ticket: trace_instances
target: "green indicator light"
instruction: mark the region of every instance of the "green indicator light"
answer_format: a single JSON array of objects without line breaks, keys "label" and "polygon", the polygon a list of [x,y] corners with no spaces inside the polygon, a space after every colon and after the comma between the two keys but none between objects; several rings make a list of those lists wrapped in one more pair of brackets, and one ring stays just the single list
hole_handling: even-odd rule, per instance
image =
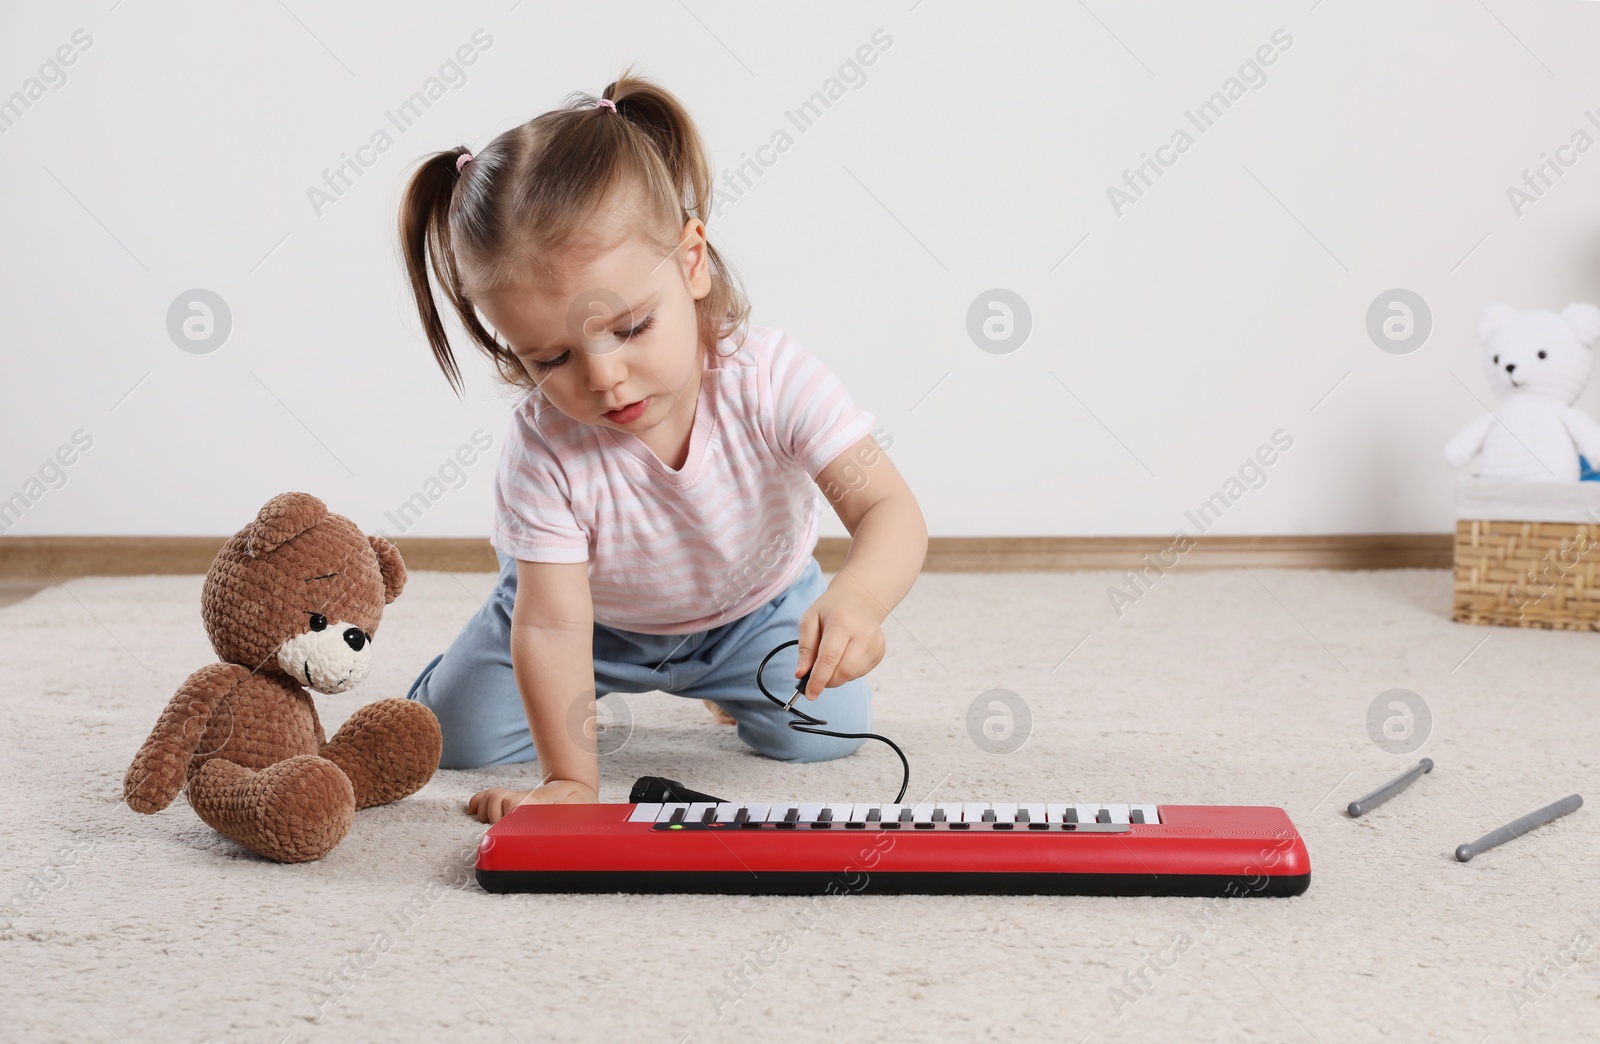
[{"label": "green indicator light", "polygon": [[668,829],[677,830],[682,829],[682,824],[671,824]]}]

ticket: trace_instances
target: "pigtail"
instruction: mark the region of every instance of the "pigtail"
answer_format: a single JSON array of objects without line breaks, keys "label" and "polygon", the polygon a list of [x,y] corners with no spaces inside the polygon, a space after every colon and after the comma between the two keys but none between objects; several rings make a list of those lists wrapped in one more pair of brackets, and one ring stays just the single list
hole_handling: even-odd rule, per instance
[{"label": "pigtail", "polygon": [[630,67],[601,94],[616,106],[616,112],[649,138],[679,194],[680,205],[685,212],[706,222],[712,195],[712,176],[700,136],[689,115],[673,95],[649,79],[633,74]]},{"label": "pigtail", "polygon": [[[714,176],[702,139],[689,113],[672,93],[648,78],[633,73],[631,64],[600,96],[616,105],[616,113],[646,138],[660,160],[676,196],[680,224],[693,215],[708,226],[713,210]],[[719,342],[737,331],[747,323],[750,307],[732,267],[707,236],[707,253],[712,279],[711,291],[698,304],[701,338],[713,351]],[[603,109],[592,113],[590,118],[610,116]]]},{"label": "pigtail", "polygon": [[411,288],[423,328],[437,363],[460,398],[464,385],[447,336],[430,281],[430,269],[469,335],[493,358],[499,354],[497,342],[480,323],[475,310],[463,289],[452,238],[451,213],[457,192],[471,190],[465,182],[480,171],[474,170],[476,160],[458,170],[458,157],[468,154],[465,147],[434,154],[422,162],[405,188],[399,220],[399,239]]}]

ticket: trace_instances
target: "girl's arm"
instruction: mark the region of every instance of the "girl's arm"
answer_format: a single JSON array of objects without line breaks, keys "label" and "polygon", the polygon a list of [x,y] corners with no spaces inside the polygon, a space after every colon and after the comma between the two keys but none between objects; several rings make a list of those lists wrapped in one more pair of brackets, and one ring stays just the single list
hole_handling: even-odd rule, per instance
[{"label": "girl's arm", "polygon": [[928,540],[926,523],[916,499],[896,468],[871,435],[867,436],[832,461],[818,474],[816,482],[853,538],[848,555],[824,594],[804,614],[800,628],[800,656],[795,678],[813,671],[805,691],[807,698],[815,698],[822,690],[864,676],[883,659],[885,644],[880,624],[911,589],[924,562]]},{"label": "girl's arm", "polygon": [[586,563],[538,563],[519,561],[517,590],[511,620],[511,659],[538,758],[541,785],[527,792],[494,787],[473,796],[466,810],[484,822],[493,823],[523,802],[593,802],[598,800],[599,769],[594,726],[593,612]]}]

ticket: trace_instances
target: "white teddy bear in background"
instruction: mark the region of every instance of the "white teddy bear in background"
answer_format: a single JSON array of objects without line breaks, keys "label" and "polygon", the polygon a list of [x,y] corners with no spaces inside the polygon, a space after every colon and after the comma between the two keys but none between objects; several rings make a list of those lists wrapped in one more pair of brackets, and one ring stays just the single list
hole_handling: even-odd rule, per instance
[{"label": "white teddy bear in background", "polygon": [[1586,303],[1571,303],[1558,314],[1545,310],[1518,312],[1508,304],[1498,303],[1485,306],[1478,323],[1487,381],[1500,403],[1498,411],[1478,416],[1446,444],[1445,455],[1451,467],[1460,467],[1481,451],[1479,478],[1518,481],[1579,481],[1580,452],[1592,467],[1600,467],[1600,424],[1574,405],[1588,381],[1592,359],[1591,347],[1600,339],[1600,307]]}]

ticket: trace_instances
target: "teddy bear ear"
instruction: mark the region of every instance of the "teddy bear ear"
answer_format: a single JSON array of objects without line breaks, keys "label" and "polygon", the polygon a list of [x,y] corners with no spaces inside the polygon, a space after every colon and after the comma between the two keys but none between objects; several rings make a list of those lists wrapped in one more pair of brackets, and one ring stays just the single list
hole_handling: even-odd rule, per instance
[{"label": "teddy bear ear", "polygon": [[406,568],[398,548],[382,537],[376,536],[368,536],[369,544],[377,555],[385,589],[385,604],[391,603],[401,594],[407,578]]},{"label": "teddy bear ear", "polygon": [[319,498],[305,492],[288,492],[273,497],[262,507],[253,523],[247,529],[245,550],[252,558],[264,555],[318,524],[328,513],[326,506]]},{"label": "teddy bear ear", "polygon": [[1480,344],[1486,344],[1493,328],[1500,323],[1516,314],[1516,309],[1506,303],[1492,303],[1485,306],[1480,314],[1477,331]]},{"label": "teddy bear ear", "polygon": [[1574,331],[1581,343],[1588,347],[1593,346],[1600,337],[1600,308],[1592,304],[1575,302],[1570,304],[1560,313],[1562,318]]}]

